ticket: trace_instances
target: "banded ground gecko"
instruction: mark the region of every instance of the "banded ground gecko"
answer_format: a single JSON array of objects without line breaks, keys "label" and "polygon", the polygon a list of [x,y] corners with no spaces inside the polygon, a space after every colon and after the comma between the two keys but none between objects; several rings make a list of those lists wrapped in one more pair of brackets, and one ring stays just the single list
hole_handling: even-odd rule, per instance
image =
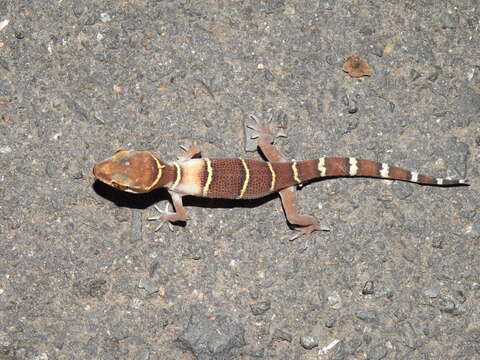
[{"label": "banded ground gecko", "polygon": [[93,169],[94,178],[115,188],[132,193],[145,193],[160,188],[166,188],[171,196],[175,212],[169,212],[168,205],[164,211],[155,206],[161,215],[148,219],[161,221],[156,231],[165,223],[169,224],[188,220],[181,197],[188,195],[200,197],[234,199],[251,199],[263,197],[275,192],[279,193],[287,221],[301,231],[293,238],[319,230],[328,230],[319,226],[315,218],[311,216],[300,215],[297,210],[296,199],[296,187],[315,179],[330,177],[370,177],[405,181],[420,184],[442,186],[467,185],[466,181],[428,176],[383,163],[350,157],[323,157],[315,160],[287,161],[272,144],[276,136],[285,136],[281,128],[272,131],[271,120],[261,124],[253,115],[256,125],[249,125],[254,131],[258,147],[268,161],[238,158],[201,158],[200,148],[194,145],[174,162],[164,162],[148,151],[135,151],[119,150],[111,157],[96,164]]}]

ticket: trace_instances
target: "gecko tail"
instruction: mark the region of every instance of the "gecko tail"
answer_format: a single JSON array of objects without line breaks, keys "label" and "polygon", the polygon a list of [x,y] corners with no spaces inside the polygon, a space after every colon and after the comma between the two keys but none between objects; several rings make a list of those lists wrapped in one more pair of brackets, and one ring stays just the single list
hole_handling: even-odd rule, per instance
[{"label": "gecko tail", "polygon": [[422,174],[394,166],[390,166],[389,164],[375,161],[350,157],[325,157],[314,160],[307,160],[294,163],[297,183],[303,183],[317,178],[332,177],[369,177],[405,181],[424,185],[443,186],[469,186],[466,179],[439,178]]}]

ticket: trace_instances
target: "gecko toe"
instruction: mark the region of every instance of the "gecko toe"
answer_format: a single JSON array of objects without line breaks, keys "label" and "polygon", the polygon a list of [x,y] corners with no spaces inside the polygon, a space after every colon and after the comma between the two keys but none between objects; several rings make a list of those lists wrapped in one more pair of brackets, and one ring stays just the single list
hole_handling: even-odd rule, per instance
[{"label": "gecko toe", "polygon": [[317,231],[330,231],[331,229],[327,227],[318,225],[316,224],[312,224],[307,226],[297,228],[296,230],[298,231],[291,239],[290,237],[290,241],[293,241],[302,236],[311,234],[312,232]]},{"label": "gecko toe", "polygon": [[166,206],[164,210],[160,209],[157,205],[154,205],[154,207],[160,214],[160,215],[147,218],[148,221],[160,221],[160,224],[156,227],[154,231],[156,232],[160,230],[163,226],[166,222],[167,223],[170,230],[175,231],[171,222],[171,218],[176,215],[176,213],[170,212],[169,209],[170,203],[167,202]]},{"label": "gecko toe", "polygon": [[276,137],[287,137],[283,127],[278,124],[273,124],[273,115],[269,116],[268,120],[264,121],[259,120],[256,116],[252,115],[250,117],[254,120],[256,124],[246,124],[247,127],[255,132],[251,137],[252,139],[265,138],[268,142],[272,143]]},{"label": "gecko toe", "polygon": [[154,232],[158,232],[160,229],[161,231],[161,229],[165,223],[164,221],[161,221],[159,225],[155,228]]}]

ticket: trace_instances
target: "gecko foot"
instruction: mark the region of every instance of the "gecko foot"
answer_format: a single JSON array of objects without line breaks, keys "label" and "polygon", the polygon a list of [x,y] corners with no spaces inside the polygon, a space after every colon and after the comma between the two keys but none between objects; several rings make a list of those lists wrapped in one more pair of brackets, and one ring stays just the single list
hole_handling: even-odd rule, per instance
[{"label": "gecko foot", "polygon": [[170,230],[174,232],[173,226],[171,222],[176,215],[176,213],[172,212],[169,211],[169,204],[168,202],[164,210],[160,209],[157,205],[154,205],[155,209],[162,215],[151,217],[150,217],[146,220],[151,221],[160,221],[160,224],[156,227],[154,231],[156,232],[160,230],[163,226],[166,222],[167,223]]},{"label": "gecko foot", "polygon": [[269,143],[273,143],[276,137],[287,137],[283,129],[280,125],[275,125],[276,130],[272,130],[272,126],[273,115],[271,115],[269,119],[265,122],[261,122],[255,115],[250,115],[251,119],[254,120],[255,124],[246,125],[247,127],[255,131],[254,135],[251,136],[252,139],[265,138]]},{"label": "gecko foot", "polygon": [[180,144],[180,148],[185,152],[181,155],[177,156],[177,159],[181,162],[183,162],[194,158],[198,158],[201,157],[201,151],[199,147],[195,145],[193,146],[188,147]]},{"label": "gecko foot", "polygon": [[297,232],[291,239],[290,237],[290,241],[293,241],[300,237],[304,235],[308,235],[315,231],[330,231],[331,229],[326,227],[322,227],[316,224],[312,224],[307,226],[296,228]]}]

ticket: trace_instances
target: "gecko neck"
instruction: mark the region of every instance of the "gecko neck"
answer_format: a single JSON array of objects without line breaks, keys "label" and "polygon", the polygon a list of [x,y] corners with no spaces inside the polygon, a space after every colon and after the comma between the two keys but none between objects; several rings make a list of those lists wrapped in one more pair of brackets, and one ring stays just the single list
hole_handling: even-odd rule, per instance
[{"label": "gecko neck", "polygon": [[153,185],[151,189],[157,189],[161,188],[168,187],[174,182],[176,177],[177,171],[175,164],[167,163],[161,161],[157,159],[158,172],[160,175],[156,182]]}]

